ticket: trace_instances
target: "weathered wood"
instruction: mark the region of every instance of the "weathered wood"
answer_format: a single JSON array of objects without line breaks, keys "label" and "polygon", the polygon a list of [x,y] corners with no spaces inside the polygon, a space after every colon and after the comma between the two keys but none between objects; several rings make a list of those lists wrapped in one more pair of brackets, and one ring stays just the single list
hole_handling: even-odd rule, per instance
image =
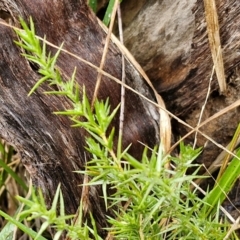
[{"label": "weathered wood", "polygon": [[[72,171],[84,169],[85,159],[89,160],[90,156],[84,149],[86,133],[81,129],[70,129],[71,122],[65,117],[56,116],[51,112],[69,108],[71,103],[65,98],[59,98],[55,96],[46,96],[42,92],[49,88],[45,85],[41,86],[32,96],[26,97],[29,91],[39,78],[35,68],[21,56],[20,50],[13,42],[16,36],[11,28],[0,25],[0,136],[15,147],[21,155],[23,163],[29,172],[35,186],[40,187],[43,191],[46,200],[50,203],[53,197],[58,184],[61,183],[67,214],[76,212],[81,194],[81,189],[80,185],[83,181],[83,176]],[[17,8],[17,12],[25,19],[32,15],[35,25],[37,34],[42,36],[46,35],[47,40],[59,46],[64,40],[64,48],[73,53],[78,55],[99,67],[105,41],[106,35],[99,25],[96,18],[86,5],[85,1],[65,0],[54,1],[50,0],[39,1],[23,0],[14,0],[14,4]],[[159,142],[157,118],[158,114],[154,107],[130,91],[126,91],[126,103],[124,133],[124,146],[132,142],[131,152],[136,156],[140,156],[142,147],[138,140],[152,146]],[[65,53],[61,53],[57,63],[58,67],[64,75],[70,76],[76,66],[77,68],[76,78],[80,86],[85,85],[89,97],[93,96],[97,74],[96,70]],[[101,197],[101,187],[90,187],[90,208],[97,222],[99,229],[107,226],[103,201]],[[120,86],[106,77],[103,77],[98,98],[103,99],[109,97],[112,108],[120,103]],[[126,83],[133,87],[141,86],[138,90],[153,101],[153,93],[130,63],[126,60]],[[104,70],[116,77],[121,79],[121,53],[111,42],[108,52]],[[118,132],[118,116],[113,122]],[[56,52],[54,48],[49,48],[52,52]],[[99,233],[104,236],[104,229]],[[19,17],[14,15],[15,20]]]},{"label": "weathered wood", "polygon": [[[188,0],[184,1],[166,0],[149,0],[140,11],[136,7],[136,15],[130,24],[126,18],[126,21],[124,35],[126,46],[145,70],[156,88],[161,94],[164,99],[168,109],[178,115],[184,115],[194,108],[198,104],[202,102],[206,95],[209,81],[213,66],[206,28],[203,0]],[[236,0],[227,1],[221,0],[216,2],[220,27],[220,33],[225,71],[227,80],[232,73],[233,69],[240,62],[239,49],[240,44],[239,37],[240,32],[239,27],[240,2]],[[212,91],[218,89],[218,85],[216,79],[212,83]],[[129,2],[122,2],[127,6]]]}]

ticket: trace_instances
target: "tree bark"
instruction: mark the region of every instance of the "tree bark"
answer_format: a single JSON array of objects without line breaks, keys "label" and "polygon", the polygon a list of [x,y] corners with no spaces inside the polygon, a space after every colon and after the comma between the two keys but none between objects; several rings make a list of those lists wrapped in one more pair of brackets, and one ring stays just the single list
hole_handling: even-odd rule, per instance
[{"label": "tree bark", "polygon": [[[175,114],[181,116],[185,116],[200,103],[202,103],[206,96],[210,77],[213,67],[213,63],[209,46],[204,9],[203,0],[186,0],[182,1],[168,0],[153,0],[145,1],[140,10],[138,6],[132,9],[131,20],[127,16],[127,6],[133,4],[134,0],[123,2],[123,16],[125,29],[124,33],[125,43],[127,47],[144,69],[153,83],[158,92],[162,95],[168,109]],[[226,79],[229,79],[233,73],[234,69],[240,62],[239,49],[240,46],[239,37],[240,32],[239,27],[240,2],[237,0],[230,0],[228,1],[220,0],[215,1],[218,13],[218,17],[220,28],[220,35],[223,52],[223,57]],[[212,82],[211,91],[217,90],[218,86],[215,76]]]},{"label": "tree bark", "polygon": [[[52,112],[70,108],[70,102],[65,98],[59,98],[55,96],[46,96],[41,92],[50,88],[45,85],[41,86],[32,96],[26,97],[29,91],[40,77],[34,66],[21,56],[21,51],[12,41],[17,39],[14,31],[10,28],[0,24],[0,101],[1,105],[0,112],[0,136],[15,147],[19,151],[23,163],[33,180],[34,185],[41,188],[48,203],[51,203],[58,184],[60,183],[64,198],[67,213],[75,213],[78,207],[82,189],[78,186],[83,183],[83,176],[73,171],[85,170],[85,161],[91,158],[84,148],[86,134],[82,129],[70,127],[71,123],[67,117],[56,116]],[[26,20],[31,15],[35,24],[36,34],[42,37],[46,35],[48,41],[58,46],[64,41],[64,48],[94,64],[99,67],[105,41],[106,35],[98,23],[96,18],[87,5],[85,1],[67,0],[54,1],[50,0],[39,1],[23,0],[15,0],[10,3],[6,1],[2,2],[2,11],[12,17],[11,21],[18,19],[18,14]],[[127,90],[124,129],[124,147],[132,142],[131,152],[134,156],[139,157],[143,148],[139,141],[153,147],[159,140],[158,113],[157,109],[134,93]],[[76,79],[80,86],[85,85],[88,95],[91,99],[95,88],[97,73],[94,69],[65,53],[61,53],[56,65],[64,76],[71,76],[75,67],[77,67]],[[89,200],[90,204],[89,208],[96,220],[100,234],[104,237],[105,233],[102,227],[107,227],[106,212],[101,193],[101,187],[90,187]],[[153,92],[130,62],[126,60],[126,83],[142,93],[151,100],[155,101]],[[120,102],[120,86],[103,75],[98,98],[105,99],[109,97],[112,108],[117,106]],[[104,70],[116,78],[121,79],[121,53],[114,44],[110,43]],[[118,117],[115,117],[113,125],[118,132]],[[48,51],[55,52],[57,51],[49,46]]]}]

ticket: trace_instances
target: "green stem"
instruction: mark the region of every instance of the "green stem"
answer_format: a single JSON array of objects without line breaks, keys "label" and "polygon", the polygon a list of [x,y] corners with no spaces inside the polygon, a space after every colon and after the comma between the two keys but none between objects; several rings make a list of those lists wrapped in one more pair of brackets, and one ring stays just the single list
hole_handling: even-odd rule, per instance
[{"label": "green stem", "polygon": [[237,179],[239,178],[240,174],[240,148],[235,155],[239,157],[237,158],[235,157],[228,166],[219,181],[216,185],[203,200],[205,203],[204,208],[204,212],[205,212],[207,216],[214,210],[212,209],[216,209],[218,205],[222,203],[227,196],[227,195],[232,188]]}]

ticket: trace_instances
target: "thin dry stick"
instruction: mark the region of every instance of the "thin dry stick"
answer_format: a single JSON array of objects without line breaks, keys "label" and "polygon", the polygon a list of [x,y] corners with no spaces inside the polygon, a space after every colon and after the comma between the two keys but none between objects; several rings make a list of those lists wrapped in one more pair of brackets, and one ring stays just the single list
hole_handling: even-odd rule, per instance
[{"label": "thin dry stick", "polygon": [[[122,141],[123,131],[124,118],[125,102],[125,86],[124,88],[125,80],[125,59],[123,53],[122,56],[122,83],[123,83],[121,86],[121,104],[120,108],[119,127],[119,141]],[[118,26],[120,42],[123,44],[124,44],[123,40],[122,21],[120,4],[118,4],[117,12],[118,20]],[[115,237],[114,236],[109,230],[108,236],[107,234],[106,240],[111,240]],[[129,199],[128,202],[132,200],[130,199]]]},{"label": "thin dry stick", "polygon": [[144,240],[145,239],[142,227],[143,225],[143,219],[142,214],[140,214],[139,223],[140,227],[139,232],[140,240]]},{"label": "thin dry stick", "polygon": [[[199,120],[197,124],[197,126],[199,126],[202,119],[203,113],[206,107],[207,102],[211,92],[211,83],[213,79],[213,75],[215,70],[215,64],[212,69],[212,72],[210,77],[208,89],[204,104],[203,105],[201,109]],[[197,138],[198,132],[196,132],[195,135],[193,147],[194,149],[197,143]],[[217,58],[219,56],[221,48],[220,50],[220,47],[217,54]]]},{"label": "thin dry stick", "polygon": [[[112,36],[112,41],[116,44],[119,49],[126,57],[146,81],[153,91],[155,95],[158,104],[157,104],[159,111],[160,120],[159,125],[159,132],[161,143],[163,147],[163,152],[166,153],[169,151],[171,144],[171,133],[172,135],[171,128],[171,124],[169,115],[170,116],[174,114],[170,115],[168,111],[166,109],[165,104],[162,98],[158,93],[154,87],[152,83],[140,65],[135,59],[132,55],[118,40],[113,34]],[[99,23],[103,29],[106,29],[104,25],[100,22]]]},{"label": "thin dry stick", "polygon": [[[121,141],[123,134],[124,116],[125,108],[125,89],[124,85],[121,85],[121,104],[120,109],[119,126],[119,138]],[[118,20],[119,34],[120,42],[124,45],[123,35],[122,26],[122,22],[121,11],[120,4],[118,4],[117,12],[118,14]],[[125,59],[123,53],[122,55],[122,83],[126,84],[125,83]]]},{"label": "thin dry stick", "polygon": [[9,174],[5,180],[4,179],[4,184],[1,186],[0,191],[0,195],[1,197],[3,193],[6,189],[7,184],[9,183],[12,178],[11,174],[10,176]]},{"label": "thin dry stick", "polygon": [[194,132],[197,131],[203,136],[207,139],[211,141],[213,143],[218,147],[224,150],[231,155],[238,159],[240,158],[226,148],[220,144],[219,144],[210,137],[205,134],[198,129],[200,128],[206,124],[219,117],[229,111],[239,106],[240,104],[240,100],[238,100],[234,102],[234,103],[227,107],[223,109],[209,118],[207,119],[198,126],[194,128],[193,128],[189,125],[184,122],[183,124],[186,126],[187,126],[192,129],[192,130],[183,137],[172,146],[169,152],[170,152],[183,140]]},{"label": "thin dry stick", "polygon": [[[115,0],[115,1],[112,13],[111,18],[109,29],[107,34],[106,41],[105,43],[102,57],[99,69],[102,70],[104,66],[106,60],[106,56],[108,51],[109,43],[111,38],[112,32],[113,27],[117,10],[118,4],[119,4],[119,0]],[[99,71],[97,76],[97,80],[91,105],[93,109],[93,107],[94,103],[97,97],[101,81],[102,77],[102,73]]]},{"label": "thin dry stick", "polygon": [[213,62],[216,70],[216,73],[220,89],[220,92],[223,93],[226,91],[226,81],[225,77],[223,60],[222,55],[220,38],[219,31],[219,27],[217,11],[215,0],[204,0],[206,18],[208,35],[210,47],[212,55]]},{"label": "thin dry stick", "polygon": [[240,228],[240,223],[239,225],[240,219],[240,215],[232,225],[227,234],[224,238],[223,240],[228,240],[230,236],[232,233],[233,232]]},{"label": "thin dry stick", "polygon": [[[207,93],[204,104],[203,105],[201,109],[200,115],[199,118],[197,125],[198,127],[200,124],[202,119],[203,113],[206,107],[207,102],[210,95],[211,85],[211,83],[212,81],[215,68],[214,65],[212,71],[211,76],[209,82],[208,90]],[[194,149],[197,143],[197,137],[198,133],[196,130],[195,135],[193,147]]]},{"label": "thin dry stick", "polygon": [[[213,162],[207,169],[207,171],[201,176],[208,176],[212,174],[215,170],[219,168],[221,164],[225,157],[226,157],[227,153],[224,149],[217,157]],[[201,182],[205,179],[201,178],[195,181],[196,184],[200,185],[201,183]],[[231,143],[230,143],[226,146],[226,150],[227,149],[232,152],[231,147]],[[236,145],[237,147],[240,143],[240,136],[237,140]]]}]

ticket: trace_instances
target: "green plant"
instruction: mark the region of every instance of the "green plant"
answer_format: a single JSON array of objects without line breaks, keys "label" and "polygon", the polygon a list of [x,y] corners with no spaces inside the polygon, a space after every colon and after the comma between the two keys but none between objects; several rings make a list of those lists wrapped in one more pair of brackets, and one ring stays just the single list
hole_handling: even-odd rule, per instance
[{"label": "green plant", "polygon": [[[63,46],[62,44],[54,57],[46,53],[46,43],[41,44],[35,33],[33,21],[30,17],[30,27],[21,19],[23,30],[15,30],[22,41],[16,43],[28,52],[22,55],[39,66],[39,73],[43,76],[34,86],[30,94],[41,84],[46,81],[50,85],[56,85],[59,90],[46,92],[46,94],[55,94],[68,97],[72,104],[72,109],[61,111],[55,114],[66,115],[72,119],[75,127],[81,127],[88,131],[90,137],[86,138],[86,148],[92,155],[92,159],[87,163],[85,171],[78,172],[90,177],[90,182],[84,185],[102,185],[105,208],[113,208],[115,212],[115,217],[106,216],[111,226],[106,230],[116,239],[222,239],[227,235],[230,225],[225,219],[220,221],[219,212],[219,203],[215,201],[207,201],[208,197],[213,195],[211,191],[207,194],[205,201],[198,197],[197,190],[191,191],[192,181],[198,177],[198,170],[187,176],[186,171],[190,168],[198,166],[192,163],[200,153],[200,149],[194,150],[189,146],[180,143],[180,153],[179,157],[164,156],[161,149],[161,145],[152,149],[145,148],[141,159],[136,159],[128,153],[129,147],[121,152],[121,138],[118,142],[116,151],[113,142],[115,130],[108,128],[118,109],[111,110],[108,98],[105,102],[96,100],[92,110],[84,88],[80,88],[75,79],[76,69],[69,80],[64,81],[56,67],[57,58]],[[39,239],[44,238],[40,235],[48,226],[53,227],[57,230],[54,239],[58,239],[65,229],[67,235],[73,239],[91,239],[91,235],[96,239],[101,239],[97,233],[94,219],[91,215],[91,229],[88,222],[82,222],[83,206],[81,201],[79,209],[79,215],[77,225],[73,220],[73,216],[66,216],[64,210],[64,203],[59,186],[49,211],[47,208],[40,191],[37,197],[33,190],[32,199],[28,200],[18,197],[18,200],[25,204],[29,208],[19,213],[19,221],[13,220],[0,210],[0,214],[20,227],[31,236]],[[40,217],[45,220],[38,233],[32,233],[31,229],[22,228],[21,220],[24,216],[30,219]],[[108,195],[107,190],[111,186],[115,194]],[[164,168],[171,161],[171,169]],[[221,189],[213,190],[218,192],[224,190],[224,184]],[[60,214],[58,215],[56,209],[60,205]],[[211,203],[211,211],[205,211]],[[231,237],[235,237],[234,232]]]},{"label": "green plant", "polygon": [[[20,160],[16,157],[15,152],[13,147],[8,145],[2,140],[0,140],[0,204],[0,209],[2,210],[0,215],[4,217],[8,222],[4,227],[1,225],[5,223],[1,217],[0,221],[0,225],[1,231],[0,239],[6,239],[13,235],[14,230],[15,232],[16,226],[8,221],[9,217],[7,213],[16,211],[17,213],[20,209],[19,204],[20,203],[16,201],[15,196],[17,194],[21,194],[25,195],[28,189],[24,180],[21,173],[22,171],[21,167],[19,166]],[[2,211],[7,211],[5,212]],[[16,213],[15,216],[16,218]]]},{"label": "green plant", "polygon": [[[223,202],[227,195],[233,187],[235,182],[239,178],[240,174],[240,149],[239,147],[236,151],[236,157],[234,157],[225,170],[222,175],[218,178],[214,187],[211,192],[207,195],[205,196],[204,200],[207,204],[205,206],[204,211],[209,215],[212,211],[216,211],[216,207]],[[239,124],[232,140],[233,143],[239,136],[240,132],[240,124]]]},{"label": "green plant", "polygon": [[0,187],[1,189],[3,185],[4,186],[6,181],[9,176],[14,179],[19,186],[22,187],[23,190],[27,191],[28,189],[28,188],[25,183],[15,172],[8,164],[10,164],[13,158],[13,155],[14,149],[12,146],[8,146],[6,143],[2,142],[0,142],[0,169],[1,167],[0,176]]},{"label": "green plant", "polygon": [[[105,25],[108,26],[110,22],[111,17],[114,5],[114,4],[116,0],[108,0],[108,5],[104,15],[103,20],[102,20]],[[96,14],[98,4],[98,0],[89,0],[88,3],[89,5]],[[120,3],[123,1],[117,0]]]},{"label": "green plant", "polygon": [[98,1],[96,0],[88,0],[88,4],[95,13],[96,13],[97,9]]}]

